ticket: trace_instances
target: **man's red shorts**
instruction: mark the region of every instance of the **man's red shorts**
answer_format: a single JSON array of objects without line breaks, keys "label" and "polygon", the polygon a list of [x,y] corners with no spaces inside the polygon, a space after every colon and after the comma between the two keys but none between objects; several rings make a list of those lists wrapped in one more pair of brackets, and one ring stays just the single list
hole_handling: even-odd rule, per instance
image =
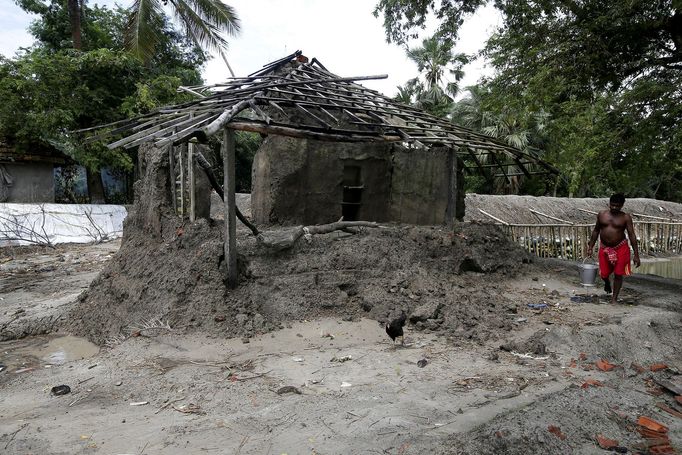
[{"label": "man's red shorts", "polygon": [[[626,240],[614,248],[608,247],[602,244],[599,249],[599,262],[600,276],[604,279],[609,277],[611,273],[622,276],[631,274],[630,255],[630,248],[628,242]],[[615,251],[616,260],[615,264],[610,262],[609,257],[609,250]]]}]

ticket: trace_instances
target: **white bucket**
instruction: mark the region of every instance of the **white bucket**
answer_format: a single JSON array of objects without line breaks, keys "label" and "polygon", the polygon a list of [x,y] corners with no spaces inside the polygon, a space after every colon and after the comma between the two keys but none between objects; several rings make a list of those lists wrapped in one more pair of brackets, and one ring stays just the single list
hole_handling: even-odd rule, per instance
[{"label": "white bucket", "polygon": [[578,265],[581,284],[584,286],[591,287],[595,285],[594,283],[598,273],[599,268],[597,264],[591,263],[585,263],[583,259],[583,263]]}]

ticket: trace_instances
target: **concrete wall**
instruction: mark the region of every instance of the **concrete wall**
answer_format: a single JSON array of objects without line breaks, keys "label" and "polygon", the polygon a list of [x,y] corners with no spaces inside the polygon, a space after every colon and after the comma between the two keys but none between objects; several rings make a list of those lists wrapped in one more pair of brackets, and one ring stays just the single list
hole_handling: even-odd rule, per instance
[{"label": "concrete wall", "polygon": [[[440,224],[444,222],[448,199],[449,169],[448,149],[410,150],[395,144],[381,143],[336,143],[270,136],[264,142],[254,158],[252,173],[252,217],[257,224],[306,224],[327,223],[339,220],[346,206],[346,215],[352,212],[350,200],[358,196],[357,213],[353,214],[355,219],[374,221],[395,221],[413,224]],[[362,188],[348,190],[349,185]]]},{"label": "concrete wall", "polygon": [[8,188],[8,196],[5,202],[22,203],[45,203],[54,202],[54,177],[53,173],[54,165],[50,163],[29,162],[27,163],[1,163],[10,175],[13,181],[12,185]]}]

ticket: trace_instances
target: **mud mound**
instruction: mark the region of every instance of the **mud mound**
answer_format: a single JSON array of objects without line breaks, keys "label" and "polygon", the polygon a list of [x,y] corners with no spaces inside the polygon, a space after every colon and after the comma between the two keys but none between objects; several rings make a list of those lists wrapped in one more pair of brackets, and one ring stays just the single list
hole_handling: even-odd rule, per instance
[{"label": "mud mound", "polygon": [[306,319],[318,316],[336,316],[351,319],[363,315],[382,321],[401,309],[406,311],[414,328],[443,331],[457,340],[484,341],[512,328],[505,315],[516,310],[516,304],[503,297],[496,284],[507,275],[515,274],[530,259],[527,254],[507,241],[501,231],[491,225],[463,224],[453,232],[434,227],[390,226],[379,229],[368,229],[354,235],[339,233],[315,236],[310,244],[302,240],[292,250],[275,253],[259,246],[246,230],[238,230],[238,247],[241,254],[240,286],[234,290],[227,289],[224,283],[223,236],[224,226],[221,220],[200,220],[194,223],[184,222],[172,214],[165,153],[151,149],[142,154],[146,167],[143,180],[136,184],[137,201],[125,223],[121,249],[93,283],[67,318],[66,330],[83,335],[100,344],[111,338],[152,330],[164,330],[166,323],[175,330],[200,329],[223,337],[248,336],[281,327],[286,321]]}]

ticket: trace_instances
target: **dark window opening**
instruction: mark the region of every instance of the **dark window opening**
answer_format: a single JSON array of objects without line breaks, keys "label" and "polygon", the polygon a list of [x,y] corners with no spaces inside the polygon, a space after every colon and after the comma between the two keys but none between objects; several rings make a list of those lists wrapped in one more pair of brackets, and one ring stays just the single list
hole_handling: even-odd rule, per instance
[{"label": "dark window opening", "polygon": [[361,172],[361,167],[346,165],[343,170],[343,190],[342,211],[342,216],[345,221],[353,221],[358,220],[358,214],[361,206],[363,186]]}]

